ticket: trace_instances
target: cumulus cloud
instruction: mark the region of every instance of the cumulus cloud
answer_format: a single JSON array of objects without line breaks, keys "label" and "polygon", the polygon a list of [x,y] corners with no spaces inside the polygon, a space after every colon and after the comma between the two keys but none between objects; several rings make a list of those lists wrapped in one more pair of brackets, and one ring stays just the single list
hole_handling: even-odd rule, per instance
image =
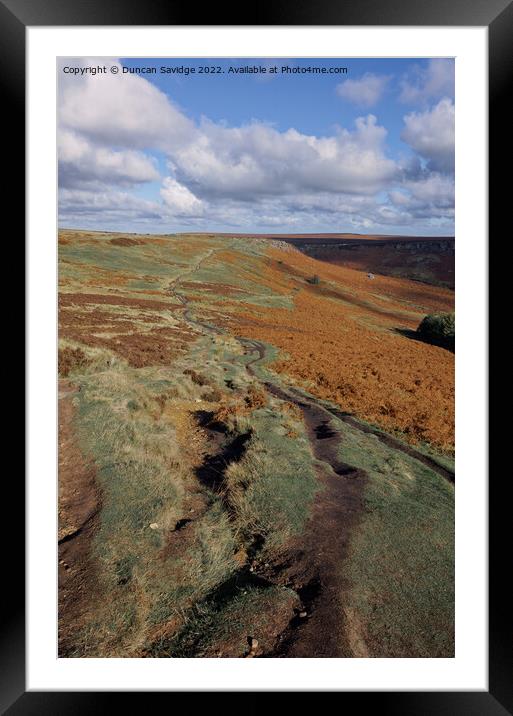
[{"label": "cumulus cloud", "polygon": [[[108,71],[104,74],[75,76],[60,74],[58,115],[61,126],[80,132],[95,142],[117,147],[126,146],[137,149],[156,148],[167,150],[180,145],[196,132],[195,125],[159,89],[139,75],[122,74],[122,65],[117,60],[93,58],[73,62],[73,66],[105,64]],[[112,74],[109,68],[114,65],[118,68],[118,74]]]},{"label": "cumulus cloud", "polygon": [[401,92],[399,98],[401,102],[408,104],[423,104],[441,99],[445,97],[454,98],[454,60],[436,58],[429,61],[425,69],[416,64],[400,81]]},{"label": "cumulus cloud", "polygon": [[[382,187],[396,172],[396,163],[387,157],[385,149],[386,132],[373,115],[357,119],[353,129],[339,129],[334,136],[318,137],[301,133],[293,128],[283,132],[259,121],[240,127],[230,127],[204,119],[200,125],[195,125],[159,90],[140,76],[107,73],[93,76],[85,75],[65,79],[60,90],[59,115],[62,137],[61,144],[62,182],[107,178],[110,171],[112,181],[150,181],[156,177],[150,158],[136,152],[145,149],[158,149],[168,156],[177,180],[196,196],[230,196],[250,198],[256,194],[287,194],[300,191],[342,191],[372,193]],[[162,198],[169,196],[169,187],[163,186]],[[122,66],[111,59],[107,64]]]},{"label": "cumulus cloud", "polygon": [[436,173],[431,173],[417,182],[405,182],[405,188],[410,191],[413,197],[418,200],[427,203],[440,207],[446,207],[453,206],[455,195],[455,188],[454,179],[444,175]]},{"label": "cumulus cloud", "polygon": [[436,173],[428,173],[418,180],[405,182],[400,189],[389,191],[389,198],[394,208],[402,212],[411,219],[432,219],[438,221],[445,220],[452,221],[454,214],[454,199],[455,191],[454,180],[447,176]]},{"label": "cumulus cloud", "polygon": [[88,189],[61,189],[59,193],[59,216],[61,221],[68,225],[86,226],[98,221],[99,217],[107,226],[118,222],[137,222],[158,221],[162,220],[162,212],[160,207],[157,203],[142,199],[128,192],[124,192],[103,187],[95,187]]},{"label": "cumulus cloud", "polygon": [[437,171],[453,171],[454,165],[455,119],[455,110],[453,102],[447,98],[442,100],[431,109],[421,112],[412,112],[404,117],[404,128],[401,134],[401,139],[412,147],[420,155],[426,159],[430,168]]},{"label": "cumulus cloud", "polygon": [[390,76],[378,75],[371,73],[365,73],[360,79],[348,79],[336,86],[337,95],[359,107],[368,108],[372,107],[378,103],[383,95],[391,78]]},{"label": "cumulus cloud", "polygon": [[58,140],[59,166],[59,178],[61,186],[78,186],[92,182],[100,182],[127,185],[142,183],[157,180],[160,176],[153,160],[141,152],[132,150],[114,150],[106,147],[94,145],[84,137],[79,135],[72,131],[62,129],[59,133]]},{"label": "cumulus cloud", "polygon": [[204,202],[200,200],[186,187],[171,177],[164,177],[160,193],[166,206],[175,215],[182,216],[186,215],[197,216],[203,212],[204,208]]},{"label": "cumulus cloud", "polygon": [[173,161],[181,180],[192,183],[198,193],[210,196],[227,195],[234,197],[276,194],[285,195],[302,191],[318,191],[364,193],[373,193],[385,185],[397,172],[396,162],[387,157],[385,150],[386,129],[377,124],[376,116],[357,118],[354,130],[341,129],[332,137],[319,137],[303,134],[293,129],[282,132],[262,123],[232,128],[204,120],[196,139],[173,153]]},{"label": "cumulus cloud", "polygon": [[[300,231],[333,230],[376,231],[388,227],[410,226],[414,218],[419,226],[452,225],[454,183],[442,173],[452,169],[454,138],[454,105],[446,98],[431,109],[405,115],[402,138],[415,153],[400,160],[390,158],[387,145],[387,131],[373,114],[357,118],[351,127],[336,127],[330,136],[316,136],[291,128],[285,131],[260,121],[233,127],[204,118],[196,124],[156,86],[139,76],[123,74],[117,59],[64,61],[75,66],[116,65],[120,73],[90,76],[59,76],[59,150],[60,218],[64,225],[132,230],[132,225],[154,231],[173,231],[181,227],[200,230],[239,230]],[[336,91],[347,99],[365,108],[377,103],[391,78],[367,74],[358,80],[343,82]],[[139,197],[132,190],[143,183],[161,181],[153,201]],[[154,154],[167,164],[167,175],[161,178]],[[437,73],[432,69],[431,88]]]}]

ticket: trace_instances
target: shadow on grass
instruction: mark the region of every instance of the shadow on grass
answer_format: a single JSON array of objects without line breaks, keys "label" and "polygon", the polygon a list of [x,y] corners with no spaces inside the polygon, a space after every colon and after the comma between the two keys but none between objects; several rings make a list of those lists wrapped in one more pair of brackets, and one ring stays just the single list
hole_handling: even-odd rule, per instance
[{"label": "shadow on grass", "polygon": [[443,348],[453,353],[455,352],[454,339],[447,339],[446,341],[440,340],[430,339],[426,337],[414,330],[403,328],[394,328],[394,332],[410,339],[413,340]]},{"label": "shadow on grass", "polygon": [[213,441],[214,453],[206,456],[202,464],[195,469],[196,475],[204,486],[215,491],[219,490],[223,482],[226,469],[231,463],[240,461],[246,452],[247,444],[253,435],[251,430],[238,435],[232,440],[222,440],[222,436],[227,434],[226,426],[212,418],[208,420],[211,414],[205,411],[199,411],[195,414],[199,417],[199,424],[206,428],[214,439]]}]

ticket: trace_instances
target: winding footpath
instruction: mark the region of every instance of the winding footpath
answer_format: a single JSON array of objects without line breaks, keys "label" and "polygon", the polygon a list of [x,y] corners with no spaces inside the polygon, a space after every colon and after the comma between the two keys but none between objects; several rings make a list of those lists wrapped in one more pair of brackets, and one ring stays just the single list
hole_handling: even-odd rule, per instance
[{"label": "winding footpath", "polygon": [[[315,497],[310,518],[303,533],[289,544],[286,551],[273,564],[257,565],[256,576],[271,584],[279,584],[294,589],[300,598],[302,607],[281,636],[276,651],[263,657],[370,657],[365,637],[365,628],[347,606],[347,595],[351,586],[345,574],[344,564],[348,555],[351,536],[365,512],[364,489],[368,476],[365,470],[342,462],[337,456],[344,438],[342,425],[347,424],[365,433],[373,434],[389,447],[413,457],[453,483],[454,474],[425,454],[335,408],[328,407],[316,398],[290,386],[285,387],[259,375],[259,366],[267,360],[266,345],[257,340],[236,336],[246,355],[252,356],[246,363],[246,370],[272,396],[295,405],[302,411],[313,456],[320,488]],[[179,291],[180,276],[171,283],[168,292],[182,304],[184,319],[190,326],[209,334],[225,334],[222,329],[203,322],[191,313],[187,297]],[[202,263],[216,252],[212,249],[186,275],[190,275],[201,268]]]}]

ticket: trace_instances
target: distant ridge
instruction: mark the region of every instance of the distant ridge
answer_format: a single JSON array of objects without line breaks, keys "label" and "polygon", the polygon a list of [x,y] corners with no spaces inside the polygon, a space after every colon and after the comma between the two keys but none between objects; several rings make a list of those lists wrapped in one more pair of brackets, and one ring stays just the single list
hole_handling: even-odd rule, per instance
[{"label": "distant ridge", "polygon": [[190,232],[196,235],[205,235],[225,237],[238,237],[279,239],[284,240],[290,239],[304,240],[339,240],[380,241],[447,241],[454,240],[455,236],[428,236],[385,234],[332,233],[248,233],[201,232]]}]

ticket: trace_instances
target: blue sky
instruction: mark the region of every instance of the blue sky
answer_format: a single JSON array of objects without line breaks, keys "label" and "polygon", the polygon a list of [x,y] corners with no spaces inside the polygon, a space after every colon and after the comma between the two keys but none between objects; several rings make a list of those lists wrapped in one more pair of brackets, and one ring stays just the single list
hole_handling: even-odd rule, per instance
[{"label": "blue sky", "polygon": [[[126,59],[83,58],[61,60],[58,70],[59,88],[59,210],[61,226],[128,231],[173,232],[177,231],[282,232],[342,232],[438,235],[454,233],[454,64],[452,59],[232,59]],[[159,68],[183,66],[197,70],[189,75],[162,73]],[[232,73],[229,69],[264,65],[266,74]],[[281,73],[284,65],[297,69],[326,68],[325,73]],[[221,73],[199,73],[200,66],[221,67]],[[91,74],[91,67],[106,67],[106,73]],[[139,67],[156,72],[133,73]],[[332,71],[347,66],[347,74]]]}]

